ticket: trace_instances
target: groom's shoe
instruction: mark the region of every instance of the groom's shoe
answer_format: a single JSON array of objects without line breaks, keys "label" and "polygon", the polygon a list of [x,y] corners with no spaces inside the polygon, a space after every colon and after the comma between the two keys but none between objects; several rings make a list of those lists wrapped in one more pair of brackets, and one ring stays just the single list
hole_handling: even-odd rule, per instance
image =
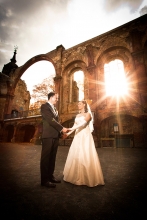
[{"label": "groom's shoe", "polygon": [[61,183],[61,180],[59,180],[54,177],[53,176],[50,180],[51,183]]},{"label": "groom's shoe", "polygon": [[45,183],[41,183],[41,186],[44,186],[48,188],[55,188],[56,186],[57,185],[51,182],[47,182]]}]

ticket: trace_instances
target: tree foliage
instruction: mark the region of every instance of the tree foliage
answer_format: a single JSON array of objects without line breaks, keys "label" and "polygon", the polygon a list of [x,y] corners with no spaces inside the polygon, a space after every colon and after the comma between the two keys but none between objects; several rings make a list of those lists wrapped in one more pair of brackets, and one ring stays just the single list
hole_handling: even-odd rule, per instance
[{"label": "tree foliage", "polygon": [[29,109],[33,109],[40,108],[41,104],[45,103],[47,100],[47,96],[49,92],[54,91],[54,85],[53,76],[49,76],[51,77],[46,78],[42,81],[43,82],[34,86],[33,92],[31,96],[31,99],[33,99],[33,101],[29,108]]}]

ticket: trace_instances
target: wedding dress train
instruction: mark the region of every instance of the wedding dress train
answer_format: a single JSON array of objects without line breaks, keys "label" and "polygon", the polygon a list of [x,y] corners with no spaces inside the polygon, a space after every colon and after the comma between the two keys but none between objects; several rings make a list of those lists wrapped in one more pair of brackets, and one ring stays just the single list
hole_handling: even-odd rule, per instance
[{"label": "wedding dress train", "polygon": [[[74,138],[69,150],[64,169],[63,174],[64,175],[63,180],[67,182],[69,182],[76,185],[86,185],[90,187],[93,187],[99,185],[104,185],[104,180],[102,171],[100,163],[91,132],[88,124],[87,124],[77,129],[76,130]],[[77,125],[78,124],[84,119],[84,116],[79,116],[81,117],[76,117],[75,121]]]}]

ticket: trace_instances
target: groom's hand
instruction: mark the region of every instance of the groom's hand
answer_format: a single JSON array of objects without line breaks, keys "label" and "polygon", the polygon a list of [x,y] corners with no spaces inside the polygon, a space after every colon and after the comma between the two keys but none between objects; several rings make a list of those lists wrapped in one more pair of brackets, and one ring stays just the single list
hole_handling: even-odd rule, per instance
[{"label": "groom's hand", "polygon": [[65,133],[69,130],[67,128],[63,127],[62,132],[63,133]]},{"label": "groom's hand", "polygon": [[70,132],[71,131],[68,127],[66,133]]},{"label": "groom's hand", "polygon": [[66,133],[62,133],[61,138],[62,140],[63,138],[63,140],[67,138],[68,135]]}]

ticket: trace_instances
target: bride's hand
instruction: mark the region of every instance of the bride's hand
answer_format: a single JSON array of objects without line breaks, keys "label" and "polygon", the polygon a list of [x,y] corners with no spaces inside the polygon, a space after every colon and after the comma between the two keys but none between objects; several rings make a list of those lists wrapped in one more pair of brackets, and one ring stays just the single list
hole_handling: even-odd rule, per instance
[{"label": "bride's hand", "polygon": [[66,134],[67,133],[73,129],[71,128],[67,128]]}]

